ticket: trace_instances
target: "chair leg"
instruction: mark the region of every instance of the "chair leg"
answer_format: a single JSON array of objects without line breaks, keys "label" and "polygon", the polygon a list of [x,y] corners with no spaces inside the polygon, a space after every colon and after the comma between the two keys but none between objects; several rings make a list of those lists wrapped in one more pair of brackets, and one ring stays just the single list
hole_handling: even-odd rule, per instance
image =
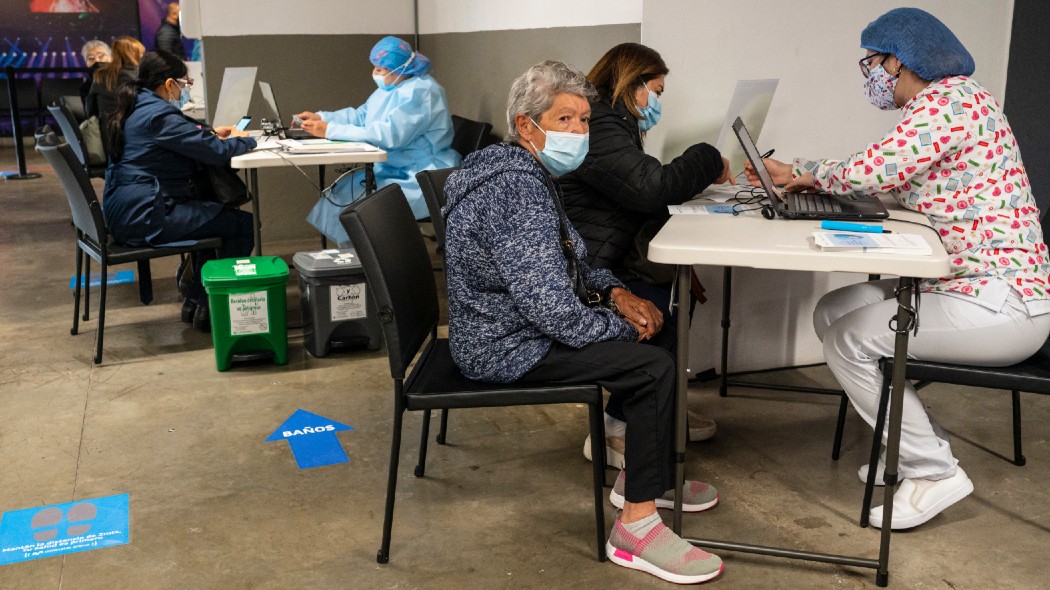
[{"label": "chair leg", "polygon": [[436,438],[436,442],[440,445],[446,445],[446,438],[448,419],[448,409],[443,409],[441,415],[440,427],[439,432]]},{"label": "chair leg", "polygon": [[145,306],[153,301],[153,295],[151,271],[150,260],[138,260],[137,265],[139,276],[139,288],[140,300]]},{"label": "chair leg", "polygon": [[99,299],[100,306],[98,315],[96,345],[94,360],[94,364],[100,364],[103,352],[103,342],[105,318],[105,312],[108,280],[107,277],[107,265],[104,260],[101,264],[100,294]]},{"label": "chair leg", "polygon": [[390,461],[389,466],[382,541],[381,546],[377,554],[377,562],[382,564],[389,562],[389,556],[397,479],[404,409],[396,406],[393,426]]},{"label": "chair leg", "polygon": [[413,474],[417,477],[424,477],[425,473],[425,467],[429,433],[429,429],[431,414],[430,410],[423,411],[423,420],[421,432],[420,447],[418,462]]},{"label": "chair leg", "polygon": [[90,299],[90,274],[91,260],[90,256],[86,256],[84,261],[85,265],[84,275],[84,303],[82,320],[87,321],[89,320]]},{"label": "chair leg", "polygon": [[589,405],[589,416],[591,440],[591,450],[595,509],[597,550],[598,559],[601,563],[607,560],[605,544],[606,540],[606,527],[604,517],[604,500],[605,466],[604,455],[605,439],[603,410],[601,400]]},{"label": "chair leg", "polygon": [[848,397],[844,391],[841,395],[835,434],[833,443],[832,460],[837,461],[840,457],[841,444],[844,431],[844,427],[848,406]]},{"label": "chair leg", "polygon": [[73,323],[70,334],[75,335],[78,333],[79,323],[80,304],[82,289],[82,284],[83,276],[82,271],[84,254],[78,244],[76,247],[76,258],[75,265],[76,271],[74,293],[74,306]]},{"label": "chair leg", "polygon": [[863,529],[869,526],[869,512],[874,490],[874,486],[881,447],[889,398],[890,382],[890,375],[884,375],[873,439],[869,462],[869,468],[866,480],[860,520],[860,525]]},{"label": "chair leg", "polygon": [[1021,431],[1021,411],[1019,390],[1012,390],[1012,397],[1013,431],[1014,455],[1014,459],[1013,463],[1018,466],[1024,466],[1026,463],[1026,459],[1023,454],[1022,450]]}]

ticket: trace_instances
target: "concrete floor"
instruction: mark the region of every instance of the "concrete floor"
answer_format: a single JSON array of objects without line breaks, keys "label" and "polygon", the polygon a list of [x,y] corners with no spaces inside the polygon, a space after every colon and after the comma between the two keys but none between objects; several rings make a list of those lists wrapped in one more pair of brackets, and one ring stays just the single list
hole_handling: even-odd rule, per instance
[{"label": "concrete floor", "polygon": [[[97,588],[594,588],[671,586],[652,577],[595,561],[588,467],[580,452],[586,429],[586,410],[568,406],[453,412],[448,447],[431,446],[427,478],[412,477],[420,416],[408,415],[390,564],[377,565],[393,400],[385,353],[347,350],[316,360],[304,350],[301,329],[290,329],[288,366],[242,365],[217,373],[209,337],[179,322],[173,259],[154,262],[156,301],[143,307],[133,284],[110,288],[104,363],[91,365],[95,318],[71,337],[72,232],[65,202],[52,172],[30,150],[30,168],[44,173],[44,179],[0,182],[0,263],[6,282],[0,293],[0,510],[7,511],[124,493],[130,494],[130,544],[1,566],[0,589]],[[709,442],[690,444],[687,473],[719,487],[723,502],[708,513],[684,516],[686,535],[875,557],[879,533],[856,526],[863,485],[855,477],[869,438],[868,429],[851,412],[840,462],[829,460],[837,399],[821,396],[739,389],[723,400],[710,386],[695,386],[689,404],[718,421],[718,435]],[[1045,588],[1050,538],[1048,399],[1024,395],[1026,467],[1015,467],[992,454],[1010,452],[1008,394],[935,385],[922,393],[931,410],[954,436],[953,448],[975,483],[976,493],[926,525],[892,537],[891,588]],[[872,571],[724,552],[725,574],[709,586],[723,588],[874,588]],[[299,471],[286,443],[263,440],[299,407],[355,427],[338,435],[352,462]],[[834,382],[824,367],[790,372],[778,378],[792,383],[829,386]],[[296,244],[267,243],[267,252],[284,256],[316,246],[314,241]],[[289,283],[289,324],[301,325],[297,289]],[[0,170],[14,169],[13,149],[0,147]]]}]

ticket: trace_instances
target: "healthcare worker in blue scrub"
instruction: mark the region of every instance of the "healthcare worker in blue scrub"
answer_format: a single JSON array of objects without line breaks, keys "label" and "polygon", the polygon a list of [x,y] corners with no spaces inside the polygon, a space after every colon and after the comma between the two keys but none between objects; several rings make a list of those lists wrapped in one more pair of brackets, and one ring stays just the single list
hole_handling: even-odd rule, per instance
[{"label": "healthcare worker in blue scrub", "polygon": [[[400,184],[417,219],[427,218],[429,213],[414,174],[424,170],[454,167],[460,164],[461,156],[451,148],[453,130],[444,88],[428,73],[431,66],[429,59],[417,52],[406,42],[393,36],[388,36],[379,41],[371,50],[370,61],[374,66],[372,76],[379,88],[358,108],[349,107],[338,111],[303,112],[296,115],[305,130],[316,136],[329,139],[366,142],[387,151],[387,161],[375,164],[374,169],[378,188],[394,183]],[[340,244],[348,243],[349,239],[337,218],[342,209],[364,195],[364,173],[359,172],[342,176],[317,204],[306,219],[331,239]]]}]

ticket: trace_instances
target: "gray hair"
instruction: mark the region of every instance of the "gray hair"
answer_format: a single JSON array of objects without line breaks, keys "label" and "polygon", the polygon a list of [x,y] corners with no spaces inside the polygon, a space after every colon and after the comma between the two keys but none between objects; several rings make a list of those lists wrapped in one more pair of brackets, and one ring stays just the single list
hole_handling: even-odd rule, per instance
[{"label": "gray hair", "polygon": [[84,60],[87,61],[87,56],[95,50],[100,48],[104,49],[106,53],[111,55],[112,53],[110,46],[103,41],[96,39],[87,41],[82,47],[81,53]]},{"label": "gray hair", "polygon": [[509,95],[507,110],[508,129],[506,140],[512,142],[520,141],[520,137],[515,122],[516,115],[523,114],[535,121],[552,106],[557,95],[565,93],[577,95],[589,100],[596,98],[598,94],[581,71],[560,61],[548,60],[533,66],[513,82]]}]

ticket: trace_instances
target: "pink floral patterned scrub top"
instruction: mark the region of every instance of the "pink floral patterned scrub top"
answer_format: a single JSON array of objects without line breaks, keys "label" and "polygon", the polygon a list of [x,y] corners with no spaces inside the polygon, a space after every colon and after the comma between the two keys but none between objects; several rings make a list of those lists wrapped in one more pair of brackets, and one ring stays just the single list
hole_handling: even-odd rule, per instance
[{"label": "pink floral patterned scrub top", "polygon": [[792,172],[793,179],[811,171],[817,188],[829,193],[873,195],[884,192],[891,193],[904,208],[925,213],[950,256],[951,275],[922,282],[922,290],[962,296],[998,312],[1012,287],[1020,294],[1032,316],[1050,312],[1047,251],[1039,221],[1039,213],[1015,139],[1000,105],[982,85],[964,75],[935,81],[903,107],[901,120],[882,140],[843,161],[795,159]]}]

